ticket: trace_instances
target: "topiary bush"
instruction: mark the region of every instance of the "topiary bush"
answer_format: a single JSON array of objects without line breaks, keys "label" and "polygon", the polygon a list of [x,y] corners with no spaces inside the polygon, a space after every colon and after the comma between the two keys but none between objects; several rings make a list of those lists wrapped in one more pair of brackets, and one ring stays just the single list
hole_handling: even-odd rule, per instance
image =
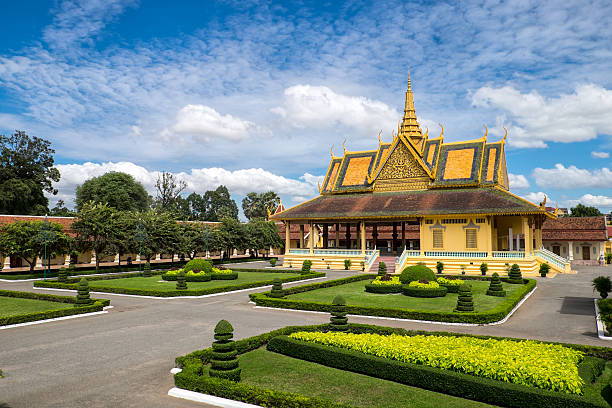
[{"label": "topiary bush", "polygon": [[194,259],[187,262],[187,263],[183,269],[186,273],[195,269],[197,269],[206,273],[212,273],[212,269],[213,265],[211,261],[203,259]]},{"label": "topiary bush", "polygon": [[408,284],[403,285],[402,290],[403,295],[414,297],[427,298],[439,297],[443,297],[447,294],[448,290],[445,286],[441,286],[435,281],[430,281],[423,279],[419,281],[413,281]]},{"label": "topiary bush", "polygon": [[301,273],[302,274],[306,274],[310,273],[312,264],[312,261],[310,260],[304,260],[302,264]]},{"label": "topiary bush", "polygon": [[436,269],[438,274],[442,274],[442,273],[444,269],[444,264],[440,261],[439,260],[436,264]]},{"label": "topiary bush", "polygon": [[550,270],[550,265],[547,263],[542,263],[544,264],[540,264],[539,271],[541,277],[546,277],[546,276]]},{"label": "topiary bush", "polygon": [[212,345],[212,351],[210,363],[209,374],[212,377],[221,378],[237,382],[240,381],[240,371],[235,342],[232,340],[233,336],[233,327],[227,320],[220,320],[216,326],[214,332],[214,341]]},{"label": "topiary bush", "polygon": [[385,263],[381,261],[378,266],[378,276],[382,276],[386,275],[387,271],[387,268]]},{"label": "topiary bush", "polygon": [[349,259],[345,259],[344,262],[344,268],[345,270],[349,270],[351,266],[351,260]]},{"label": "topiary bush", "polygon": [[75,274],[75,266],[72,260],[72,258],[69,263],[68,270],[68,275],[71,276]]},{"label": "topiary bush", "polygon": [[277,259],[275,258],[271,258],[269,261],[271,266],[274,267],[275,267]]},{"label": "topiary bush", "polygon": [[592,281],[592,285],[595,291],[599,293],[602,299],[607,298],[608,294],[612,289],[612,283],[609,277],[599,276]]},{"label": "topiary bush", "polygon": [[474,312],[474,306],[472,294],[471,285],[464,283],[459,289],[458,297],[457,306],[454,311],[457,312]]},{"label": "topiary bush", "polygon": [[282,287],[282,282],[280,278],[274,278],[273,283],[272,289],[268,296],[274,298],[283,298],[284,296],[284,291]]},{"label": "topiary bush", "polygon": [[436,279],[434,272],[424,264],[419,264],[407,267],[402,271],[400,277],[400,281],[404,284],[408,284],[413,281],[427,280],[428,281],[435,281]]},{"label": "topiary bush", "polygon": [[177,277],[176,290],[187,290],[187,286],[185,274],[184,270],[182,270],[178,273]]},{"label": "topiary bush", "polygon": [[149,261],[147,261],[144,266],[143,273],[143,277],[151,277],[151,265]]},{"label": "topiary bush", "polygon": [[332,302],[330,324],[330,330],[335,331],[339,331],[348,332],[348,320],[346,316],[346,303],[344,299],[341,295],[337,295]]},{"label": "topiary bush", "polygon": [[488,289],[485,295],[501,297],[505,297],[506,293],[504,289],[503,288],[501,281],[498,274],[497,273],[493,273],[489,288]]},{"label": "topiary bush", "polygon": [[482,262],[480,266],[480,269],[482,276],[485,276],[488,270],[488,266],[487,263]]},{"label": "topiary bush", "polygon": [[612,253],[608,253],[607,255],[606,253],[605,259],[607,264],[612,264]]},{"label": "topiary bush", "polygon": [[59,269],[58,274],[58,282],[65,283],[67,282],[68,273],[66,269],[66,268],[63,267]]},{"label": "topiary bush", "polygon": [[518,264],[513,264],[510,269],[508,273],[508,282],[514,284],[523,284],[522,274],[521,273],[520,268]]},{"label": "topiary bush", "polygon": [[92,304],[93,302],[90,297],[89,290],[88,281],[83,277],[79,282],[77,288],[77,294],[75,303],[73,307],[78,307]]}]

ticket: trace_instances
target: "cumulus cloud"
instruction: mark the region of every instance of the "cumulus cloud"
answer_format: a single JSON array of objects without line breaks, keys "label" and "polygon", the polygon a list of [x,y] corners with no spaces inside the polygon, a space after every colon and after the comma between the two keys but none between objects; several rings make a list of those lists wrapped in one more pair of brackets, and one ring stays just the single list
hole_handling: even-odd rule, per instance
[{"label": "cumulus cloud", "polygon": [[574,206],[580,203],[587,206],[594,206],[601,209],[612,209],[612,197],[601,195],[586,194],[581,197],[575,200],[568,200],[568,204],[571,206]]},{"label": "cumulus cloud", "polygon": [[608,152],[604,152],[592,151],[591,154],[592,157],[595,158],[605,159],[610,157],[610,155]]},{"label": "cumulus cloud", "polygon": [[370,99],[360,96],[349,96],[337,93],[325,86],[295,85],[284,90],[284,102],[283,106],[273,108],[271,111],[285,119],[289,124],[297,128],[332,128],[340,125],[350,128],[364,136],[371,136],[383,126],[392,128],[401,115],[397,110],[380,101]]},{"label": "cumulus cloud", "polygon": [[[290,201],[297,202],[310,198],[318,194],[317,183],[323,176],[316,176],[306,173],[298,180],[277,175],[260,168],[241,169],[233,171],[214,167],[208,168],[192,169],[188,172],[178,172],[173,174],[187,183],[186,193],[195,192],[200,194],[206,191],[215,189],[220,185],[225,185],[232,194],[244,195],[253,191],[258,192],[275,191],[278,195],[290,197]],[[54,185],[58,190],[58,195],[49,197],[53,204],[60,199],[70,206],[74,201],[76,187],[88,179],[99,176],[111,171],[123,172],[131,175],[142,184],[150,195],[155,196],[155,183],[160,173],[135,164],[130,162],[111,162],[97,163],[88,162],[81,164],[56,165],[61,174],[61,180]]]},{"label": "cumulus cloud", "polygon": [[523,198],[535,204],[539,204],[543,201],[546,194],[543,192],[531,192],[523,196]]},{"label": "cumulus cloud", "polygon": [[513,189],[525,189],[529,187],[530,186],[529,182],[525,176],[523,175],[517,175],[510,173],[507,175],[509,176],[509,180],[510,188]]},{"label": "cumulus cloud", "polygon": [[605,167],[600,169],[592,170],[582,169],[572,165],[568,167],[558,163],[554,168],[547,169],[536,167],[533,172],[533,177],[537,185],[541,187],[545,187],[561,189],[586,188],[610,188],[612,179],[612,171]]},{"label": "cumulus cloud", "polygon": [[586,141],[596,138],[598,134],[612,134],[612,91],[594,84],[585,84],[576,87],[573,94],[563,94],[556,98],[545,98],[536,91],[525,94],[510,86],[495,88],[487,86],[479,89],[472,95],[472,105],[479,107],[489,107],[498,109],[510,115],[512,121],[508,138],[509,143],[518,147],[546,147],[546,142],[560,142],[565,143]]}]

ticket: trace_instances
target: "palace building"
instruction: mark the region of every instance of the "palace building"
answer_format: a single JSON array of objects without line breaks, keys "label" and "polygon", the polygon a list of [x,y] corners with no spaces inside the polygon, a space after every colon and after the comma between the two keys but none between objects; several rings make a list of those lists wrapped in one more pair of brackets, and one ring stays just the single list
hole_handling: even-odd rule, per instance
[{"label": "palace building", "polygon": [[[409,77],[403,118],[390,143],[379,140],[378,148],[367,151],[350,151],[345,148],[342,157],[332,156],[318,197],[293,207],[276,212],[269,217],[285,224],[285,249],[284,266],[297,266],[309,258],[316,268],[343,269],[346,258],[351,261],[351,269],[369,271],[383,259],[389,268],[399,272],[406,266],[422,262],[433,268],[438,261],[444,262],[446,272],[479,273],[480,263],[487,263],[490,271],[503,273],[510,264],[518,263],[525,274],[537,273],[540,263],[548,262],[555,272],[571,272],[570,261],[544,248],[542,240],[542,227],[545,220],[556,218],[556,214],[547,211],[544,203],[537,205],[510,193],[505,151],[506,137],[489,143],[486,130],[481,138],[459,142],[445,143],[443,127],[439,137],[432,138],[420,128],[415,111],[411,82]],[[292,234],[298,234],[298,240],[292,240]],[[307,240],[303,231],[308,231]]]}]

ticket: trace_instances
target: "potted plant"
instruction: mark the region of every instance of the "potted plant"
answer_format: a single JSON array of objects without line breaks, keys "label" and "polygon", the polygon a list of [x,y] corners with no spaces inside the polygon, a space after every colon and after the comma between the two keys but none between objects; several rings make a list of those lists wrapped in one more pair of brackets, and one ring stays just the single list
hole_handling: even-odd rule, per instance
[{"label": "potted plant", "polygon": [[444,264],[442,262],[438,261],[436,264],[436,269],[438,274],[442,274],[444,268]]},{"label": "potted plant", "polygon": [[547,263],[542,263],[539,268],[539,272],[541,277],[545,278],[550,269],[550,265]]},{"label": "potted plant", "polygon": [[612,253],[607,253],[605,257],[607,265],[608,264],[612,264]]},{"label": "potted plant", "polygon": [[466,274],[465,268],[467,267],[464,265],[460,265],[461,270],[461,274],[464,275]]},{"label": "potted plant", "polygon": [[366,271],[365,270],[365,265],[364,261],[360,261],[360,264],[362,272]]},{"label": "potted plant", "polygon": [[592,281],[592,285],[595,291],[599,293],[602,299],[608,298],[607,297],[612,288],[612,283],[609,277],[599,276]]},{"label": "potted plant", "polygon": [[488,271],[488,267],[487,263],[482,262],[480,266],[480,269],[482,276],[485,276],[487,271]]},{"label": "potted plant", "polygon": [[274,267],[275,267],[277,259],[275,258],[270,258],[270,260],[269,261],[271,266]]},{"label": "potted plant", "polygon": [[327,269],[330,269],[330,261],[327,261],[326,263],[327,265]]},{"label": "potted plant", "polygon": [[351,266],[351,260],[349,259],[345,259],[344,262],[344,268],[345,270],[349,270]]}]

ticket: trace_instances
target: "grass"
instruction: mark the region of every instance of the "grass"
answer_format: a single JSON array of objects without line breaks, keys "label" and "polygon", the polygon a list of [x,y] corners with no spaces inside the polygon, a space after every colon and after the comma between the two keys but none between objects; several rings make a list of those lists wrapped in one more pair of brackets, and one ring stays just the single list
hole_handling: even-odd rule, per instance
[{"label": "grass", "polygon": [[[97,281],[93,280],[89,281],[90,288],[111,288],[142,289],[164,291],[174,291],[176,288],[176,281],[163,281],[159,275],[150,277],[141,277],[123,278]],[[206,282],[187,282],[188,289],[194,290],[230,286],[247,283],[271,280],[278,277],[286,278],[299,276],[299,273],[283,273],[283,274],[267,272],[239,272],[236,280],[213,280]]]},{"label": "grass", "polygon": [[305,396],[322,398],[358,407],[387,408],[401,408],[409,406],[413,408],[440,407],[467,407],[489,407],[489,405],[397,383],[337,369],[267,351],[262,348],[240,355],[240,365],[242,369],[241,382],[250,385],[273,390],[297,393]]},{"label": "grass", "polygon": [[[458,293],[448,293],[445,297],[435,298],[421,298],[411,297],[400,294],[377,294],[365,292],[365,285],[371,281],[363,280],[332,287],[317,289],[287,296],[286,299],[329,303],[336,295],[342,295],[348,305],[392,308],[431,311],[452,312],[457,305]],[[476,312],[485,312],[504,302],[506,297],[487,296],[486,292],[491,282],[486,281],[471,280],[473,299]],[[507,292],[507,296],[523,285],[502,283],[503,287]]]},{"label": "grass", "polygon": [[51,310],[56,310],[69,308],[73,308],[74,304],[32,299],[9,297],[4,297],[0,296],[0,317],[9,317],[9,316],[43,312]]}]

